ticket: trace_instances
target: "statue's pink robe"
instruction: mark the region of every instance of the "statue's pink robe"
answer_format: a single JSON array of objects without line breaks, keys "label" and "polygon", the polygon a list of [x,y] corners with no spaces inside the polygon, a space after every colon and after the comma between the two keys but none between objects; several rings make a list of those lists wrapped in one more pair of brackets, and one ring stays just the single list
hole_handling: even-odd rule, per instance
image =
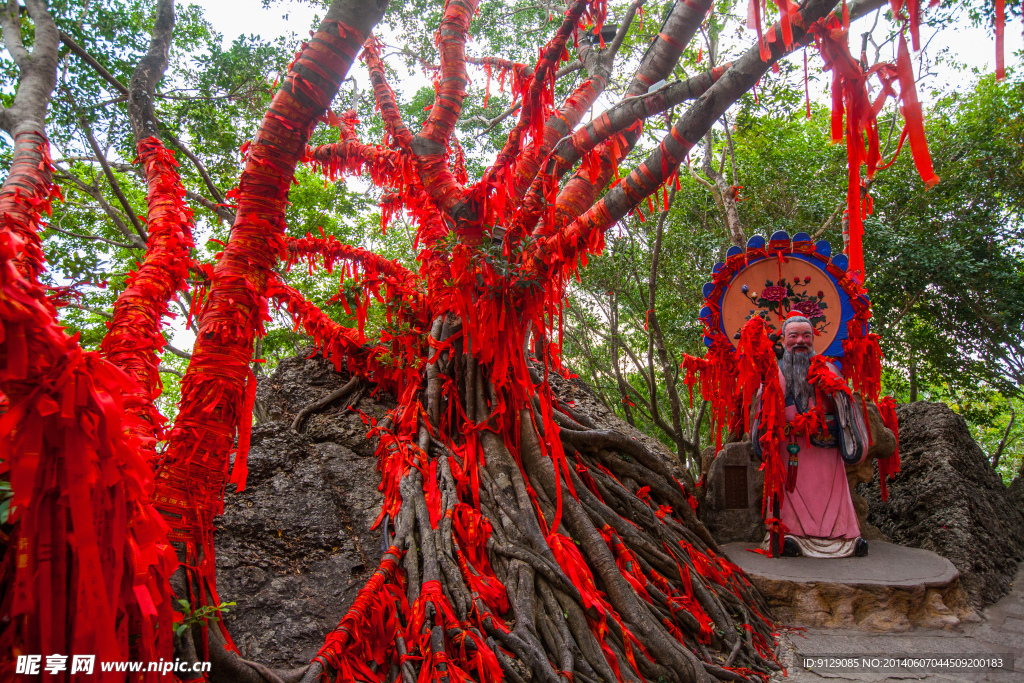
[{"label": "statue's pink robe", "polygon": [[[800,436],[796,441],[800,447],[797,479],[794,491],[785,493],[781,510],[781,521],[789,535],[805,537],[854,539],[860,536],[858,520],[853,506],[844,464],[838,450],[813,446],[806,437]],[[786,421],[791,421],[797,414],[796,405],[790,405],[785,408]],[[781,457],[788,467],[789,456],[787,439],[780,447]],[[779,378],[784,397],[786,393],[785,378],[780,370]],[[833,411],[832,400],[826,397],[825,413]]]}]

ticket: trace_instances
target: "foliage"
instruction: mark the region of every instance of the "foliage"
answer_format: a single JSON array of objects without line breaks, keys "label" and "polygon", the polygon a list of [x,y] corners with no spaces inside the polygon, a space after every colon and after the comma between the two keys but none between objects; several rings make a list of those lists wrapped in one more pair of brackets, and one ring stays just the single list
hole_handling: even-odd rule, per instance
[{"label": "foliage", "polygon": [[179,636],[191,628],[198,626],[208,627],[211,621],[218,621],[230,611],[229,607],[235,606],[237,602],[223,602],[218,605],[207,605],[193,609],[188,600],[184,599],[178,599],[178,604],[182,610],[183,620],[173,624],[174,633]]},{"label": "foliage", "polygon": [[[962,411],[988,454],[995,452],[1009,419],[1008,407],[1021,388],[1021,345],[1024,341],[1024,224],[1022,220],[1024,165],[1020,112],[1024,107],[1024,80],[1013,72],[1003,84],[985,75],[972,88],[937,99],[927,112],[927,133],[941,184],[926,192],[905,149],[892,168],[879,172],[871,186],[874,213],[866,222],[865,252],[875,319],[886,361],[885,387],[900,400],[943,400],[954,406],[987,405],[987,411]],[[734,162],[740,187],[738,208],[746,235],[804,231],[830,240],[834,249],[841,249],[846,163],[843,147],[829,144],[829,111],[814,104],[809,120],[800,109],[776,116],[772,102],[754,103],[752,97],[737,110],[730,144],[719,129],[712,152],[729,173]],[[625,223],[583,275],[577,293],[578,325],[571,330],[568,349],[574,366],[622,416],[669,440],[619,394],[606,330],[610,319],[609,293],[616,292],[622,343],[631,347],[642,367],[648,365],[647,290],[655,221]],[[685,176],[667,219],[655,309],[675,354],[696,352],[700,331],[696,324],[700,286],[710,275],[712,263],[723,258],[728,235],[705,186]],[[642,372],[620,351],[632,402],[647,394]],[[882,141],[891,157],[900,136],[895,110],[885,113]],[[1009,473],[1015,460],[1012,437],[1002,466]],[[663,379],[657,391],[664,397]]]}]

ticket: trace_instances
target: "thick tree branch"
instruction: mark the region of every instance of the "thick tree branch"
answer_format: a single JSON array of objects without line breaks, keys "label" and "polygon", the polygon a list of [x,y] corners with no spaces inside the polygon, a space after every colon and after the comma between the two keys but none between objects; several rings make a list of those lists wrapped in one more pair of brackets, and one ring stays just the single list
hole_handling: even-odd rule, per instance
[{"label": "thick tree branch", "polygon": [[30,59],[28,51],[24,46],[21,37],[20,7],[17,0],[8,0],[4,7],[0,20],[2,23],[4,46],[11,55],[19,69],[24,73],[30,69]]},{"label": "thick tree branch", "polygon": [[[585,244],[594,230],[604,231],[636,207],[666,181],[676,170],[691,148],[741,95],[751,89],[770,67],[791,49],[785,46],[777,23],[768,31],[776,36],[769,41],[770,59],[766,62],[761,60],[759,47],[754,45],[724,73],[720,80],[703,95],[678,119],[670,132],[637,170],[633,171],[572,224],[557,234],[559,245],[549,244],[544,249],[553,249],[575,261],[579,245]],[[806,38],[811,24],[828,15],[834,4],[830,0],[810,0],[793,18],[794,44]],[[884,0],[861,0],[850,5],[851,16],[863,14],[882,5]]]},{"label": "thick tree branch", "polygon": [[192,358],[192,354],[177,348],[169,343],[164,344],[164,350],[168,351],[174,355],[187,360]]},{"label": "thick tree branch", "polygon": [[466,209],[465,202],[467,191],[456,178],[446,159],[446,150],[451,140],[455,125],[461,113],[469,79],[466,67],[465,46],[470,22],[476,11],[479,0],[451,0],[446,4],[438,33],[441,59],[439,84],[433,106],[419,133],[413,139],[411,145],[415,167],[425,190],[438,206],[458,220]]},{"label": "thick tree branch", "polygon": [[169,367],[162,364],[158,366],[158,372],[163,373],[170,374],[175,376],[179,379],[183,379],[183,374],[179,371]]},{"label": "thick tree branch", "polygon": [[[555,202],[557,215],[552,225],[541,226],[534,230],[543,210],[544,194],[540,183],[535,183],[526,202],[520,220],[524,230],[532,230],[536,236],[549,235],[591,207],[599,193],[609,181],[618,162],[627,156],[640,137],[640,126],[621,132],[619,142],[612,147],[609,141],[601,143],[595,150],[597,170],[580,168],[559,192]],[[654,84],[668,77],[686,47],[695,35],[711,6],[711,0],[697,0],[693,2],[679,2],[674,4],[665,19],[657,37],[645,53],[637,73],[626,92],[627,99],[647,93]]]},{"label": "thick tree branch", "polygon": [[[714,166],[713,139],[713,132],[709,130],[705,137],[705,146],[702,164],[702,170],[713,183],[713,198],[721,213],[730,242],[735,246],[744,247],[746,243],[746,239],[739,216],[736,195],[737,189],[726,180],[721,165],[717,170]],[[723,148],[722,159],[724,161],[726,151]]]},{"label": "thick tree branch", "polygon": [[601,114],[569,137],[562,140],[551,156],[553,165],[549,170],[558,178],[578,163],[585,154],[613,135],[625,131],[637,122],[666,111],[683,102],[695,99],[708,90],[731,65],[726,64],[698,74],[684,81],[677,81],[650,93],[635,96],[625,99]]},{"label": "thick tree branch", "polygon": [[18,86],[13,101],[0,115],[0,126],[14,138],[20,133],[32,131],[41,133],[44,129],[46,113],[56,81],[58,32],[44,2],[32,0],[25,4],[33,24],[33,47],[30,55],[21,39],[21,10],[17,0],[8,0],[0,12],[0,24],[4,43],[18,67],[19,73]]},{"label": "thick tree branch", "polygon": [[65,230],[50,223],[46,228],[70,237],[103,242],[119,248],[132,249],[145,248],[137,244],[122,243],[99,236],[80,234]]},{"label": "thick tree branch", "polygon": [[141,58],[132,75],[129,85],[128,113],[136,143],[152,136],[159,138],[153,104],[153,97],[156,85],[163,76],[168,64],[168,57],[175,20],[174,0],[158,0],[155,10],[155,19],[147,54]]}]

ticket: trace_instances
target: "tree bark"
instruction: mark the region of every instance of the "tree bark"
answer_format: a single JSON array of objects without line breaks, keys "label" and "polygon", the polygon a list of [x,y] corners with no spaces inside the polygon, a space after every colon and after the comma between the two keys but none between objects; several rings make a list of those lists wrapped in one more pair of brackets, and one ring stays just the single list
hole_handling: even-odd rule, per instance
[{"label": "tree bark", "polygon": [[159,355],[166,343],[162,334],[163,318],[169,311],[170,298],[185,287],[191,261],[189,253],[193,246],[191,210],[183,201],[184,189],[175,169],[177,162],[159,138],[153,104],[154,89],[166,70],[175,20],[174,0],[159,0],[155,10],[156,19],[148,53],[140,61],[131,78],[128,104],[129,116],[139,158],[143,166],[147,185],[148,235],[146,254],[141,266],[128,277],[128,285],[115,302],[111,324],[101,346],[104,356],[127,373],[138,383],[138,388],[125,395],[125,409],[139,418],[130,431],[141,441],[144,456],[155,469],[159,465],[155,445],[164,436],[163,427],[166,421],[156,408],[155,401],[162,391],[159,369]]},{"label": "tree bark", "polygon": [[[0,212],[6,219],[0,229],[0,312],[4,333],[0,346],[0,389],[8,402],[0,438],[14,495],[11,506],[13,531],[0,570],[3,618],[0,622],[0,647],[6,652],[49,653],[93,653],[102,661],[170,658],[172,644],[166,627],[172,619],[168,579],[174,567],[174,556],[150,501],[151,474],[124,433],[124,414],[120,402],[125,385],[122,374],[92,353],[85,353],[56,321],[56,313],[38,279],[43,263],[37,232],[55,189],[44,126],[48,103],[56,78],[58,32],[43,0],[26,0],[34,32],[31,54],[22,44],[18,3],[7,2],[1,18],[5,45],[16,61],[21,78],[12,106],[2,112],[3,123],[15,139],[14,162],[0,192]],[[138,635],[130,653],[127,633]],[[146,673],[144,679],[155,682],[157,673]],[[2,666],[9,671],[14,662],[7,658]]]},{"label": "tree bark", "polygon": [[[781,35],[781,28],[777,24],[768,31],[775,33],[775,38],[769,42],[770,59],[762,62],[759,46],[753,46],[725,72],[719,80],[707,91],[677,120],[669,134],[638,168],[634,170],[592,207],[589,202],[575,202],[590,207],[570,224],[549,238],[543,250],[561,254],[557,262],[549,262],[543,268],[559,267],[568,262],[575,262],[580,247],[589,243],[594,232],[602,232],[639,205],[641,201],[658,189],[678,167],[693,146],[740,96],[752,88],[774,63],[788,52]],[[811,0],[791,16],[794,43],[804,39],[813,23],[829,14],[835,4],[830,0]],[[855,4],[859,14],[883,4],[881,0],[864,0]]]}]

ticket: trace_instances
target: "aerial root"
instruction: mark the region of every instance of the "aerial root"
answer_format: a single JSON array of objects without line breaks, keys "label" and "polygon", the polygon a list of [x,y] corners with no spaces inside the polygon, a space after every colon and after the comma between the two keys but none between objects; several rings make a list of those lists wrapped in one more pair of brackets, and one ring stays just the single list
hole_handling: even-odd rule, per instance
[{"label": "aerial root", "polygon": [[357,376],[353,375],[347,383],[338,389],[304,407],[298,412],[293,421],[291,427],[295,431],[301,433],[301,428],[303,420],[308,416],[324,408],[334,402],[343,399],[355,391],[361,385],[361,379]]}]

